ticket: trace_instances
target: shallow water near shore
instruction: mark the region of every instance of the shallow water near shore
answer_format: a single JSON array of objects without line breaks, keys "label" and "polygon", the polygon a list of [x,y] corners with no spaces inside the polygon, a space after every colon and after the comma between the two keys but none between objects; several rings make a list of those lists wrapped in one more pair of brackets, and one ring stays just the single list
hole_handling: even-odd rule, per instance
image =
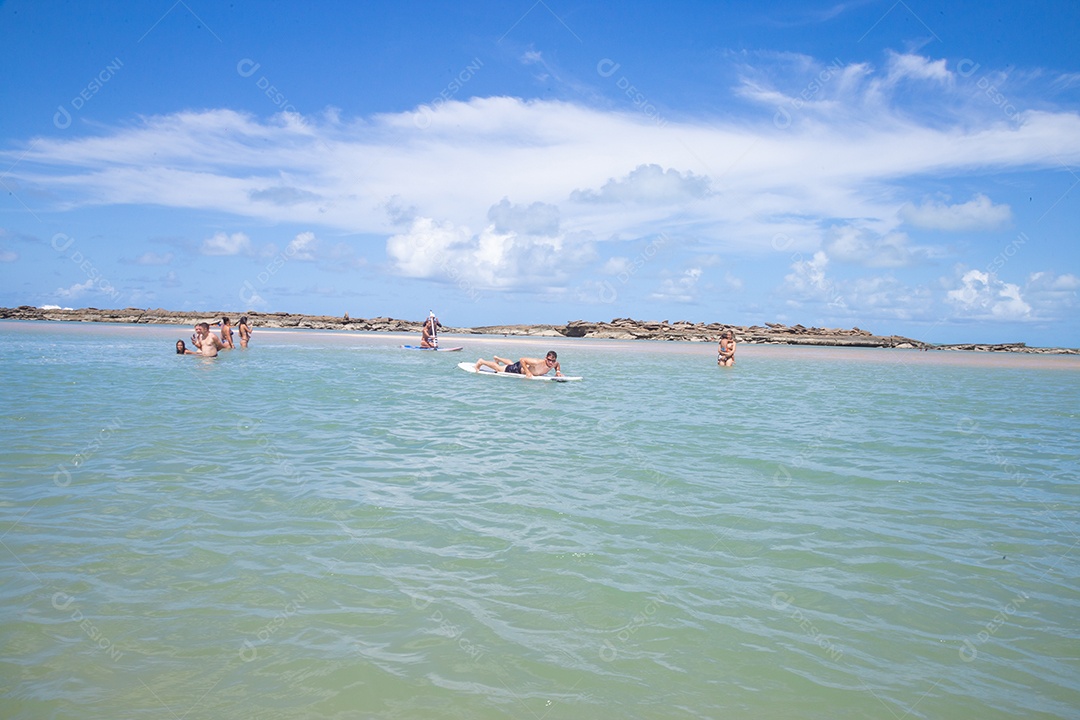
[{"label": "shallow water near shore", "polygon": [[[256,329],[251,348],[209,359],[175,356],[171,345],[191,328],[0,322],[0,569],[0,704],[11,718],[718,718],[1067,718],[1080,709],[1078,546],[1080,542],[1080,357],[984,356],[936,352],[740,346],[736,368],[717,368],[713,345],[462,336],[463,353],[401,351],[415,337]],[[552,347],[579,384],[508,382],[463,373],[454,365],[477,357],[541,355]]]}]

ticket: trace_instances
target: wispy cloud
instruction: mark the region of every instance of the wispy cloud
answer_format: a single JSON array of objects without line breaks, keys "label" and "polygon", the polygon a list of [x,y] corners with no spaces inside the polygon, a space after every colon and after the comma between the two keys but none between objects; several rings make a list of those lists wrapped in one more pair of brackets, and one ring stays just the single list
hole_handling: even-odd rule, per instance
[{"label": "wispy cloud", "polygon": [[570,199],[577,202],[596,203],[661,204],[706,198],[710,193],[709,178],[696,176],[691,172],[683,173],[670,168],[665,169],[656,164],[640,165],[622,178],[608,180],[599,190],[575,190],[570,193]]},{"label": "wispy cloud", "polygon": [[906,267],[918,263],[929,254],[926,249],[912,247],[908,236],[901,232],[891,232],[881,235],[868,228],[851,225],[833,226],[827,231],[823,246],[829,257],[841,262],[846,262],[869,267]]},{"label": "wispy cloud", "polygon": [[984,230],[994,230],[1007,226],[1012,220],[1011,208],[1006,204],[996,205],[985,195],[977,194],[972,200],[961,204],[955,204],[934,200],[927,200],[920,205],[908,202],[899,211],[900,218],[909,224],[920,228],[953,231]]},{"label": "wispy cloud", "polygon": [[650,295],[650,299],[658,301],[671,301],[685,303],[693,302],[697,299],[698,283],[702,275],[702,270],[698,268],[691,268],[684,271],[677,277],[663,279],[659,288]]},{"label": "wispy cloud", "polygon": [[[303,259],[321,258],[314,233],[324,230],[385,237],[392,270],[406,276],[450,280],[458,276],[493,288],[540,282],[544,272],[558,278],[568,264],[593,256],[598,243],[616,244],[674,230],[692,238],[699,252],[771,253],[777,233],[793,235],[807,251],[823,251],[792,272],[796,286],[811,288],[829,260],[872,267],[903,268],[933,255],[934,249],[918,246],[898,227],[952,231],[999,229],[1011,221],[1011,209],[979,193],[965,202],[909,196],[908,181],[931,174],[960,174],[1080,165],[1080,115],[1064,111],[1027,111],[1010,123],[991,102],[970,113],[973,91],[941,58],[893,53],[881,68],[794,56],[782,59],[789,72],[782,84],[769,68],[748,68],[739,91],[756,113],[738,120],[686,119],[659,126],[643,116],[564,102],[495,97],[446,102],[430,109],[431,124],[418,128],[413,111],[346,120],[333,113],[305,118],[290,112],[264,120],[228,110],[176,113],[87,136],[40,138],[17,154],[22,160],[12,171],[13,182],[60,197],[56,208],[140,203],[224,213],[259,222],[301,224],[314,235],[289,245]],[[209,255],[257,255],[246,233],[220,233],[201,241],[201,253]],[[941,100],[933,117],[912,113],[907,103],[919,92]],[[785,102],[788,124],[774,123],[777,106]],[[631,254],[613,247],[610,258]]]},{"label": "wispy cloud", "polygon": [[87,279],[86,282],[73,284],[67,288],[58,288],[54,293],[59,297],[66,299],[72,299],[81,297],[94,289],[94,283],[93,279]]},{"label": "wispy cloud", "polygon": [[315,251],[317,244],[316,235],[312,232],[308,231],[297,234],[291,242],[287,245],[285,253],[287,258],[309,261],[315,260]]},{"label": "wispy cloud", "polygon": [[137,265],[152,266],[169,265],[174,258],[174,254],[170,252],[164,254],[160,254],[150,251],[148,251],[135,258],[133,262]]}]

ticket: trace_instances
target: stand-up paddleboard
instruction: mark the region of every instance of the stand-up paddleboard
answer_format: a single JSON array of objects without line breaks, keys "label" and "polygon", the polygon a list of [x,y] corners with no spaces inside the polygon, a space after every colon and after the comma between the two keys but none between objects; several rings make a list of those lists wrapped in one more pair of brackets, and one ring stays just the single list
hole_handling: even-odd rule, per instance
[{"label": "stand-up paddleboard", "polygon": [[461,362],[458,367],[467,372],[480,375],[531,380],[555,382],[581,381],[583,378],[579,376],[557,376],[551,375],[535,376],[531,378],[523,374],[514,373],[496,372],[487,368],[483,368],[480,370],[475,369],[475,363]]},{"label": "stand-up paddleboard", "polygon": [[463,347],[454,347],[450,348],[438,347],[439,348],[431,347],[426,347],[410,345],[403,345],[400,347],[404,349],[417,350],[437,351],[444,352],[454,352],[463,350]]}]

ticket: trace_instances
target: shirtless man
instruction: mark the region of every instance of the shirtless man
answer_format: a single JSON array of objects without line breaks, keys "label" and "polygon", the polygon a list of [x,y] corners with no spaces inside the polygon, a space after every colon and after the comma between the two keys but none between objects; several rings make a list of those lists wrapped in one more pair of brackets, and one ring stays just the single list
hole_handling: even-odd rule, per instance
[{"label": "shirtless man", "polygon": [[199,350],[201,355],[205,357],[216,357],[219,350],[224,348],[224,346],[219,338],[211,333],[208,324],[204,322],[196,325],[196,332],[198,339],[195,343]]},{"label": "shirtless man", "polygon": [[479,359],[474,366],[477,371],[484,367],[500,372],[522,374],[530,378],[544,375],[554,368],[557,376],[562,376],[561,367],[557,360],[557,355],[555,351],[549,351],[543,359],[521,357],[517,362],[512,363],[509,359],[493,356],[494,361]]},{"label": "shirtless man", "polygon": [[718,365],[728,367],[733,366],[735,361],[734,359],[736,344],[731,330],[726,330],[719,340],[717,361]]}]

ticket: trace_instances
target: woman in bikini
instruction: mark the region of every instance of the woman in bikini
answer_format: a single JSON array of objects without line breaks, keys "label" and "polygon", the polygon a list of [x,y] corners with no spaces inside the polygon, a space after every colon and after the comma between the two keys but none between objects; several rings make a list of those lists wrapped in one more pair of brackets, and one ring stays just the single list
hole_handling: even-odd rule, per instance
[{"label": "woman in bikini", "polygon": [[230,319],[227,317],[223,317],[221,321],[221,329],[220,333],[222,345],[230,349],[234,349],[235,347],[233,340],[233,332]]},{"label": "woman in bikini", "polygon": [[252,332],[248,324],[248,320],[247,316],[242,316],[239,321],[238,326],[238,331],[242,348],[246,348],[249,342]]}]

